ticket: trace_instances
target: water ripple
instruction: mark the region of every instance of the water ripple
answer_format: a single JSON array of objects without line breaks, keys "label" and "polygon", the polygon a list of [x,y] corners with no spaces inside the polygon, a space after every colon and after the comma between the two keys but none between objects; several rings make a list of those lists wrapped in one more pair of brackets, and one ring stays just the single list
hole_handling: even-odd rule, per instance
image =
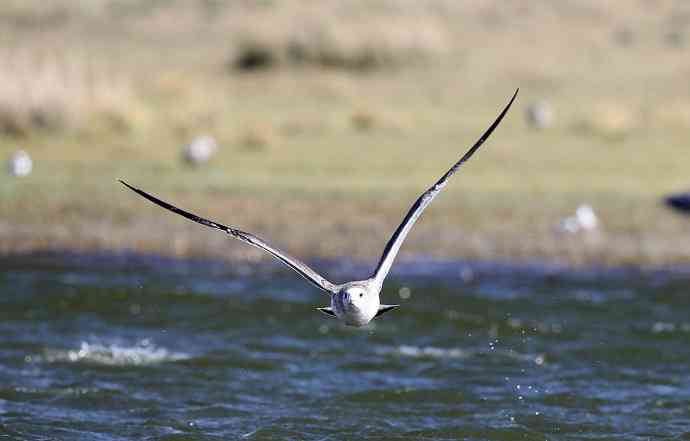
[{"label": "water ripple", "polygon": [[[59,255],[55,260],[0,263],[0,439],[160,440],[233,439],[339,440],[572,439],[688,439],[690,390],[688,337],[690,272],[599,271],[569,272],[564,268],[522,268],[465,262],[399,264],[384,287],[383,301],[401,303],[403,307],[362,330],[343,327],[313,311],[326,300],[320,293],[280,266],[261,267],[250,273],[227,265],[138,258],[101,256],[91,268],[88,260]],[[326,272],[345,280],[369,269],[334,261]]]}]

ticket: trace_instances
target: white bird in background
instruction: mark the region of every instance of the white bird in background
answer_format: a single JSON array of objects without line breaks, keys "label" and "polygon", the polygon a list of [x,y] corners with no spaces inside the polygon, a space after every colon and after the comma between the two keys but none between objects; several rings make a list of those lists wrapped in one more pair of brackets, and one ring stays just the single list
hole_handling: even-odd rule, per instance
[{"label": "white bird in background", "polygon": [[217,151],[218,149],[218,145],[214,137],[208,136],[198,136],[188,145],[183,150],[183,158],[186,163],[193,166],[199,166],[208,162]]},{"label": "white bird in background", "polygon": [[578,206],[575,212],[575,215],[566,218],[562,220],[559,226],[561,231],[574,234],[574,233],[592,231],[596,230],[599,226],[599,219],[590,205],[584,204]]},{"label": "white bird in background", "polygon": [[430,188],[418,198],[388,242],[376,270],[370,278],[341,284],[333,284],[304,263],[269,245],[258,237],[246,232],[214,222],[178,208],[124,182],[120,182],[149,201],[200,224],[220,230],[235,238],[264,250],[291,268],[303,277],[330,296],[330,306],[316,309],[330,316],[335,317],[350,326],[364,326],[373,319],[399,306],[380,304],[380,293],[383,283],[402,244],[413,225],[425,209],[446,185],[449,179],[479,148],[499,124],[517,96],[518,89],[498,117],[471,148]]},{"label": "white bird in background", "polygon": [[527,121],[530,127],[541,130],[551,127],[554,119],[553,111],[550,105],[546,102],[531,103],[527,108],[526,115]]},{"label": "white bird in background", "polygon": [[12,154],[7,164],[9,173],[13,176],[17,177],[21,177],[28,176],[31,172],[33,167],[33,163],[31,158],[27,152],[23,150],[18,150]]}]

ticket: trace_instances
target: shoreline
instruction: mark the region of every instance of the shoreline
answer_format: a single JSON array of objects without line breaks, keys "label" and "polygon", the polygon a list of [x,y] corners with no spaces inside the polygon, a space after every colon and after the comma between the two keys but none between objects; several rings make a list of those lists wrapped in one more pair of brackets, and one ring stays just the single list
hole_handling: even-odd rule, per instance
[{"label": "shoreline", "polygon": [[[245,259],[237,257],[217,258],[206,256],[175,256],[129,249],[112,250],[82,250],[65,248],[0,251],[0,268],[7,270],[29,266],[33,268],[77,268],[88,271],[137,271],[171,273],[233,274],[239,276],[260,276],[299,277],[292,270],[270,257],[263,259]],[[418,255],[405,257],[395,262],[391,271],[393,278],[405,277],[418,278],[434,277],[443,280],[458,279],[463,283],[468,283],[476,279],[493,277],[560,278],[594,279],[617,280],[632,276],[642,277],[669,276],[690,277],[690,264],[666,264],[662,265],[646,264],[571,264],[547,261],[542,259],[492,259],[442,258]],[[331,258],[310,257],[303,260],[327,278],[332,277],[335,283],[341,283],[347,278],[357,277],[366,278],[375,269],[376,261],[357,260],[345,257]]]},{"label": "shoreline", "polygon": [[[457,211],[440,209],[432,212],[415,226],[406,240],[396,261],[441,260],[479,262],[505,262],[517,266],[534,263],[569,268],[609,268],[632,267],[647,268],[690,267],[690,238],[661,228],[648,232],[632,232],[601,230],[574,234],[560,233],[552,229],[532,228],[528,225],[506,225],[502,231],[473,222],[465,222]],[[36,254],[125,254],[148,255],[187,260],[207,260],[232,263],[254,263],[273,260],[264,251],[240,242],[221,233],[152,209],[152,214],[130,215],[123,221],[117,221],[106,214],[102,219],[88,218],[71,218],[69,222],[51,224],[43,220],[21,223],[0,222],[0,256]],[[355,205],[348,214],[315,217],[319,207],[304,212],[261,219],[259,212],[270,209],[263,206],[239,212],[243,218],[236,226],[262,238],[271,245],[298,259],[308,261],[350,261],[375,266],[397,221],[358,217],[351,214],[359,211]],[[217,219],[231,218],[234,205],[230,204],[220,211],[229,213],[210,216]],[[338,219],[347,215],[353,222],[345,222]],[[383,214],[389,219],[395,216]]]}]

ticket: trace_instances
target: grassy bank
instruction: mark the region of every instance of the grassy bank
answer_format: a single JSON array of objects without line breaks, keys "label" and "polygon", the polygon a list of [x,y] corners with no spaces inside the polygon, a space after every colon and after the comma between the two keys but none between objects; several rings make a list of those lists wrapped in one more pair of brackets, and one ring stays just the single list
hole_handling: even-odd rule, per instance
[{"label": "grassy bank", "polygon": [[[547,259],[578,263],[665,263],[690,261],[690,221],[667,211],[660,203],[661,195],[688,187],[690,112],[688,8],[683,2],[668,2],[651,12],[645,3],[620,7],[564,1],[526,7],[495,2],[401,2],[240,3],[227,6],[219,2],[132,2],[122,0],[94,2],[90,9],[75,9],[72,2],[9,2],[0,7],[0,21],[8,26],[0,41],[9,61],[0,70],[4,90],[0,104],[0,157],[20,147],[29,151],[35,161],[35,172],[22,180],[0,175],[0,249],[5,252],[42,248],[133,249],[171,254],[254,259],[261,253],[171,215],[125,191],[115,180],[121,178],[187,208],[256,233],[295,255],[375,259],[411,203],[470,145],[498,113],[516,87],[522,88],[516,105],[488,143],[428,209],[403,248],[403,254],[445,257]],[[180,148],[198,134],[211,134],[219,141],[220,152],[206,167],[188,168],[180,160]],[[558,231],[557,224],[581,203],[589,203],[602,220],[600,232],[571,235]],[[524,120],[528,104],[546,100],[555,113],[552,127],[536,131]]]}]

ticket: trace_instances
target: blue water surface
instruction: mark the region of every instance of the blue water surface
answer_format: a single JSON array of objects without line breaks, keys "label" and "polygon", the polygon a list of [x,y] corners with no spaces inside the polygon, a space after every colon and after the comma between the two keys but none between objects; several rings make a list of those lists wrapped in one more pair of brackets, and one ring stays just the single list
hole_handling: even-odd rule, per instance
[{"label": "blue water surface", "polygon": [[[690,439],[690,273],[681,268],[667,270],[601,269],[574,270],[537,264],[518,266],[483,263],[423,261],[399,263],[384,287],[383,302],[403,305],[364,329],[345,328],[314,310],[329,303],[326,296],[283,267],[271,264],[235,265],[219,262],[170,260],[153,256],[52,254],[7,257],[0,260],[0,439],[89,440],[182,440],[231,439],[254,440],[459,440]],[[367,276],[369,268],[347,262],[313,262],[315,266],[338,282]]]}]

